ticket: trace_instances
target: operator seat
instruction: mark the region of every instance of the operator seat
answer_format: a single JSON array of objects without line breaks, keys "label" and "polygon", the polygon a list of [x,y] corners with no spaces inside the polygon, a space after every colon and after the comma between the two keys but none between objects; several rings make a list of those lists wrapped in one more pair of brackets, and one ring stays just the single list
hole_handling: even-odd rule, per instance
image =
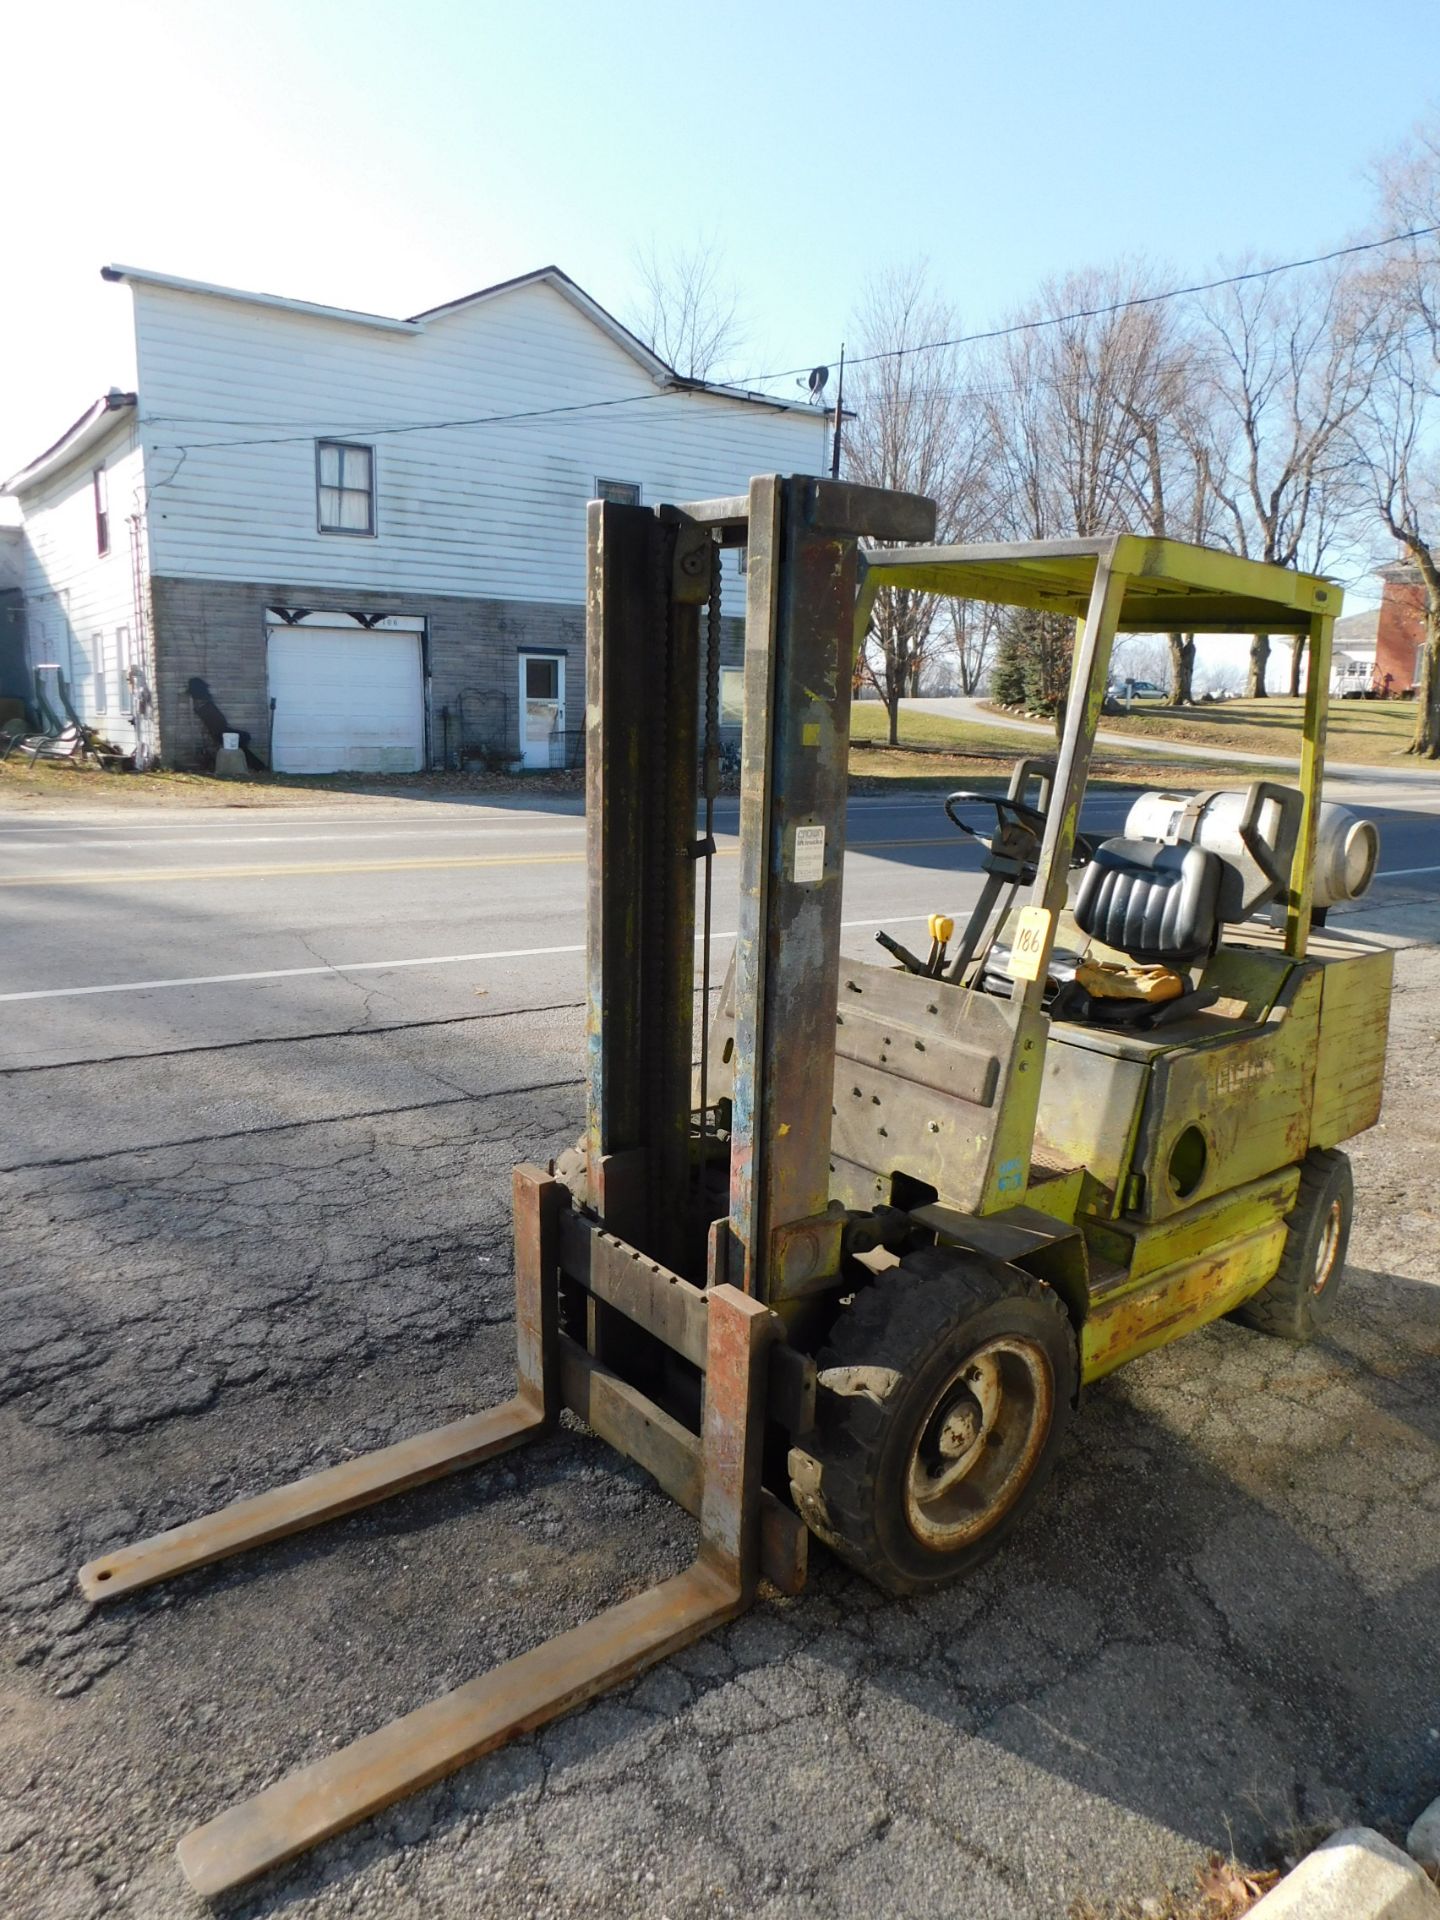
[{"label": "operator seat", "polygon": [[[1082,932],[1141,965],[1184,970],[1213,953],[1224,921],[1237,916],[1240,875],[1224,859],[1196,844],[1121,837],[1101,842],[1083,872],[1071,914]],[[1218,997],[1213,990],[1190,988],[1169,1000],[1155,1002],[1094,997],[1074,978],[1056,994],[1050,1011],[1055,1019],[1133,1028],[1159,1027],[1198,1011]]]},{"label": "operator seat", "polygon": [[1142,964],[1184,967],[1209,954],[1217,944],[1222,920],[1227,865],[1215,854],[1193,843],[1172,845],[1150,840],[1115,838],[1102,842],[1083,872],[1072,914],[1081,931]]}]

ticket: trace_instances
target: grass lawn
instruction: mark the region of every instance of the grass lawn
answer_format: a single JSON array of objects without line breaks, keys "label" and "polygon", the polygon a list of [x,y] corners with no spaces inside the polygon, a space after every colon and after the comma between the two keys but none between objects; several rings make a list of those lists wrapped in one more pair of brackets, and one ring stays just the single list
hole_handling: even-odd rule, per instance
[{"label": "grass lawn", "polygon": [[[1037,732],[1029,734],[995,725],[948,718],[913,708],[901,709],[898,748],[887,746],[888,718],[882,702],[862,701],[852,707],[852,785],[863,790],[875,784],[898,781],[937,789],[1007,779],[1016,759],[1027,753],[1038,755],[1054,751],[1054,741]],[[1154,754],[1129,756],[1101,747],[1092,760],[1091,778],[1099,785],[1181,786],[1190,790],[1208,784],[1248,782],[1256,772],[1242,763],[1227,763],[1221,751],[1213,762]]]},{"label": "grass lawn", "polygon": [[[1302,701],[1273,695],[1262,700],[1240,699],[1178,710],[1161,707],[1133,711],[1130,715],[1105,716],[1103,728],[1151,739],[1167,739],[1289,758],[1299,757]],[[1417,708],[1413,701],[1335,700],[1330,703],[1327,737],[1327,758],[1333,761],[1384,765],[1403,755],[1413,735]]]},{"label": "grass lawn", "polygon": [[[899,718],[899,735],[902,746],[939,746],[958,752],[997,753],[1012,760],[1027,747],[1024,736],[1013,729],[944,717],[912,707],[902,707]],[[877,700],[857,701],[852,707],[851,740],[880,744],[888,738],[888,716],[884,704]],[[1036,734],[1031,751],[1046,751],[1045,742]]]}]

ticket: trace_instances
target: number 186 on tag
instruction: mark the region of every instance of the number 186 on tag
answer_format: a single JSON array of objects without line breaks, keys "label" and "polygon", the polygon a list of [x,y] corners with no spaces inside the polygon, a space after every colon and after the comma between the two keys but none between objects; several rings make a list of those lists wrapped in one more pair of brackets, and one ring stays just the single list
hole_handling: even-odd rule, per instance
[{"label": "number 186 on tag", "polygon": [[1038,979],[1052,918],[1049,910],[1039,907],[1026,907],[1018,916],[1008,964],[1008,971],[1013,980],[1034,981]]}]

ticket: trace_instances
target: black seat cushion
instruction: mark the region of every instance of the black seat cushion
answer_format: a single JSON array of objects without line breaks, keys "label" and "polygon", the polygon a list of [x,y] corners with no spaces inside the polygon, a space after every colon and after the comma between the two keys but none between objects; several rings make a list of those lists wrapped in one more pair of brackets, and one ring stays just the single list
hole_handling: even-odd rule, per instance
[{"label": "black seat cushion", "polygon": [[1147,840],[1119,838],[1103,841],[1083,873],[1074,907],[1074,919],[1086,934],[1145,964],[1186,965],[1211,951],[1218,937],[1220,921],[1219,899],[1223,864],[1216,855],[1195,845],[1169,845]]}]

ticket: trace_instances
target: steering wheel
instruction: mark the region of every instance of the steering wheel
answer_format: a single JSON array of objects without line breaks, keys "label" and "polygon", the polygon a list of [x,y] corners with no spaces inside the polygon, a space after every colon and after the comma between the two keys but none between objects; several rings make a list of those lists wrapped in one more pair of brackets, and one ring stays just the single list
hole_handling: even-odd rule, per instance
[{"label": "steering wheel", "polygon": [[[956,827],[990,852],[996,852],[995,839],[1006,839],[1016,829],[1029,838],[1038,841],[1043,834],[1046,822],[1044,813],[1027,803],[1007,795],[988,794],[961,790],[948,795],[943,805],[947,816]],[[979,803],[992,807],[996,815],[996,833],[988,838],[961,819],[955,811],[955,806]],[[1022,850],[1018,848],[1001,848],[1006,853]]]},{"label": "steering wheel", "polygon": [[[945,812],[953,824],[991,853],[1006,857],[1032,858],[1044,833],[1047,818],[1044,812],[1012,796],[963,790],[949,794],[944,803]],[[982,803],[995,809],[996,833],[988,838],[957,816],[955,806]],[[1083,866],[1093,859],[1096,843],[1089,836],[1076,832],[1071,857],[1071,866]],[[1004,843],[1014,833],[1019,844],[995,846],[997,839]]]}]

